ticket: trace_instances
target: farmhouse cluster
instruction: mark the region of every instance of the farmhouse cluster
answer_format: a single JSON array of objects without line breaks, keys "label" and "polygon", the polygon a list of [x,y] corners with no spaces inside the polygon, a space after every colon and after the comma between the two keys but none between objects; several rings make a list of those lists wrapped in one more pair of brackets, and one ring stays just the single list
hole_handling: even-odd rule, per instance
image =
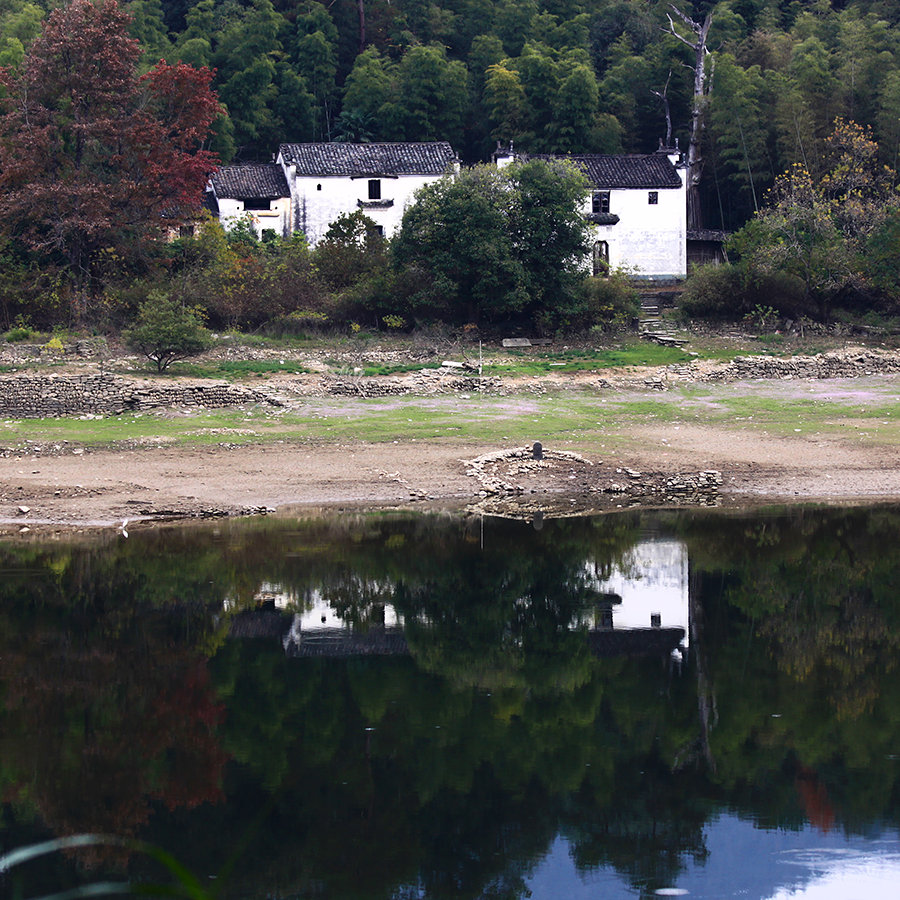
[{"label": "farmhouse cluster", "polygon": [[[282,143],[273,163],[224,166],[212,177],[208,190],[208,205],[227,228],[248,215],[260,237],[267,231],[283,236],[303,231],[312,247],[323,238],[330,224],[341,214],[363,211],[386,237],[398,231],[403,215],[418,188],[459,171],[459,160],[448,142],[396,142],[392,143]],[[718,234],[687,232],[685,170],[678,149],[662,149],[650,155],[586,155],[565,157],[583,169],[591,185],[583,212],[593,226],[592,270],[600,276],[611,268],[627,268],[635,278],[657,282],[679,281],[686,276],[690,257],[701,257],[714,252]],[[497,166],[509,165],[518,156],[512,148],[498,149],[493,158]]]}]

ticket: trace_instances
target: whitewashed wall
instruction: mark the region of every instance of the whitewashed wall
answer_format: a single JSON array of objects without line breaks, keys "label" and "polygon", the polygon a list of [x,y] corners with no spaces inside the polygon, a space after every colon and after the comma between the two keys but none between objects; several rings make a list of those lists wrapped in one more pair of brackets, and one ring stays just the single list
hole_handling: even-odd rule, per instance
[{"label": "whitewashed wall", "polygon": [[293,195],[293,228],[306,234],[309,244],[313,246],[324,237],[331,223],[340,215],[360,210],[382,228],[386,237],[390,237],[399,229],[404,211],[412,202],[414,192],[421,187],[439,180],[440,176],[413,175],[381,178],[381,202],[393,201],[390,206],[369,206],[368,177],[328,176],[309,177],[296,175],[294,168],[289,166],[286,171]]},{"label": "whitewashed wall", "polygon": [[264,231],[273,231],[278,237],[284,237],[290,235],[290,198],[282,198],[271,200],[271,210],[245,210],[243,200],[229,199],[217,199],[219,210],[219,218],[224,228],[228,230],[238,221],[250,214],[257,236],[261,239]]},{"label": "whitewashed wall", "polygon": [[[685,278],[687,273],[686,246],[686,192],[682,189],[656,189],[658,203],[652,206],[648,201],[649,189],[611,189],[609,212],[620,217],[616,225],[593,225],[594,240],[608,242],[610,268],[626,268],[633,271],[634,277],[651,280],[666,281]],[[587,198],[585,214],[591,213],[591,200]],[[685,174],[679,170],[683,180]]]}]

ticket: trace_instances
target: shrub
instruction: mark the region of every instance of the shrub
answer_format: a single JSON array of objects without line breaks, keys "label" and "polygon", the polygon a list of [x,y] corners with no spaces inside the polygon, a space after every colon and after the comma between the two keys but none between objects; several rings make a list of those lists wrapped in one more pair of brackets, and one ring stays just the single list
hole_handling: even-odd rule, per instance
[{"label": "shrub", "polygon": [[590,277],[585,279],[581,287],[579,298],[579,304],[565,324],[578,329],[608,332],[620,331],[630,327],[633,321],[640,314],[640,301],[638,292],[629,280],[627,273],[622,271],[614,271],[607,277]]},{"label": "shrub", "polygon": [[126,344],[146,356],[156,367],[158,372],[164,372],[172,362],[199,354],[210,346],[209,334],[200,322],[200,316],[197,310],[186,307],[162,293],[154,292],[140,308],[135,325],[122,334]]},{"label": "shrub", "polygon": [[814,312],[814,306],[807,297],[803,284],[799,279],[785,272],[751,273],[744,264],[705,265],[695,270],[688,279],[680,299],[680,309],[685,316],[720,321],[737,322],[754,313],[757,308],[771,308],[780,316],[794,318]]}]

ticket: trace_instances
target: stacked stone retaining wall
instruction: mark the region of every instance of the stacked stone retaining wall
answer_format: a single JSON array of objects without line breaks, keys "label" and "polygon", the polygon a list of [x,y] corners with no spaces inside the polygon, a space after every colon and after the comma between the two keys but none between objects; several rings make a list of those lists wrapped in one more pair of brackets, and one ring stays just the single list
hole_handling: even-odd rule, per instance
[{"label": "stacked stone retaining wall", "polygon": [[895,352],[874,349],[850,348],[807,357],[798,356],[785,359],[759,356],[740,356],[724,367],[707,375],[705,379],[713,381],[724,381],[756,379],[808,378],[813,379],[848,378],[880,374],[894,374],[900,372],[900,356]]},{"label": "stacked stone retaining wall", "polygon": [[138,382],[107,374],[74,376],[44,375],[15,375],[0,378],[0,415],[16,418],[37,418],[86,415],[111,415],[168,406],[202,407],[217,408],[254,403],[281,405],[277,399],[261,391],[222,382],[204,383],[176,382],[169,384]]}]

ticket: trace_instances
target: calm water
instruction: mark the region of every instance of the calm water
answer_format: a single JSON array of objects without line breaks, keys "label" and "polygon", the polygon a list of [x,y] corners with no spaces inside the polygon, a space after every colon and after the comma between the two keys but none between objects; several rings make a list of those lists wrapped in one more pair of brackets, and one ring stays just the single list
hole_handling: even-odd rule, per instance
[{"label": "calm water", "polygon": [[[523,522],[444,515],[353,514],[302,521],[274,519],[137,531],[96,541],[0,542],[0,850],[59,836],[90,832],[142,838],[166,850],[228,898],[571,898],[685,896],[697,898],[894,898],[900,881],[900,549],[900,507],[869,509],[791,509],[752,514],[632,512],[595,518]],[[0,875],[0,895],[29,898],[96,880],[163,877],[145,854],[96,848],[51,856]]]}]

